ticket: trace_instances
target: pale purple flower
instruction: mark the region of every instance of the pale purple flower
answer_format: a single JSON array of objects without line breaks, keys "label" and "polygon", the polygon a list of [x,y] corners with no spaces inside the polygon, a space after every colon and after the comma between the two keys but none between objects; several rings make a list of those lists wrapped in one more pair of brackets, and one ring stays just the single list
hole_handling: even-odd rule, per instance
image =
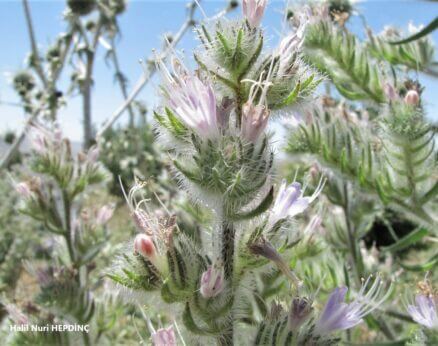
[{"label": "pale purple flower", "polygon": [[111,218],[113,215],[114,211],[114,207],[110,205],[104,205],[97,211],[96,220],[97,224],[101,225],[105,225]]},{"label": "pale purple flower", "polygon": [[172,64],[172,74],[167,68],[162,61],[157,65],[162,74],[164,79],[163,91],[168,99],[170,107],[185,125],[192,129],[203,139],[214,139],[219,137],[220,133],[220,124],[224,123],[224,119],[219,119],[222,113],[218,114],[216,100],[213,89],[209,82],[205,80],[201,80],[198,76],[189,72],[177,59],[173,59]]},{"label": "pale purple flower", "polygon": [[436,303],[433,297],[421,294],[420,294],[415,297],[415,305],[408,305],[407,309],[414,321],[430,329],[438,329],[438,312]]},{"label": "pale purple flower", "polygon": [[200,291],[201,295],[205,298],[210,298],[214,297],[218,295],[223,291],[224,287],[224,268],[222,264],[218,263],[208,266],[207,270],[202,274],[201,278],[200,287]]},{"label": "pale purple flower", "polygon": [[174,330],[172,325],[167,328],[161,328],[152,333],[152,342],[154,346],[176,346],[176,339]]},{"label": "pale purple flower", "polygon": [[321,179],[314,193],[310,196],[304,196],[305,188],[301,189],[301,184],[297,182],[287,185],[286,180],[283,180],[277,195],[274,205],[271,210],[270,219],[271,226],[279,220],[294,216],[301,213],[316,199],[323,189],[325,184],[325,180]]},{"label": "pale purple flower", "polygon": [[356,298],[350,303],[345,303],[345,298],[348,288],[344,287],[337,288],[331,293],[320,317],[315,324],[315,335],[325,335],[338,330],[345,330],[354,327],[362,322],[364,317],[379,307],[387,299],[391,292],[390,288],[382,298],[380,298],[382,290],[383,283],[378,276],[367,291],[367,287],[370,283],[371,275],[362,286]]},{"label": "pale purple flower", "polygon": [[26,182],[21,182],[14,185],[17,192],[21,197],[25,198],[29,198],[32,196],[32,192],[30,187],[28,183]]},{"label": "pale purple flower", "polygon": [[246,18],[248,22],[250,27],[254,29],[259,26],[263,16],[267,4],[267,0],[242,0],[242,8],[244,17]]}]

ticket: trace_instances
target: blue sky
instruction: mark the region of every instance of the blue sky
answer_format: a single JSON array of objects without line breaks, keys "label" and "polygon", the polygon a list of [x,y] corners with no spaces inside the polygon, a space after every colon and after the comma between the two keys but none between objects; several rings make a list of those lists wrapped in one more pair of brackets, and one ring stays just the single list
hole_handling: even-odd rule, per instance
[{"label": "blue sky", "polygon": [[[118,43],[118,52],[121,66],[130,83],[130,89],[142,73],[138,60],[149,56],[153,48],[160,48],[162,43],[162,34],[166,32],[176,32],[185,18],[184,4],[188,1],[131,0],[125,13],[121,16],[119,21],[122,37]],[[0,102],[14,102],[18,100],[10,84],[11,74],[24,66],[24,60],[29,49],[29,43],[21,1],[17,0],[0,0]],[[385,25],[392,24],[404,29],[411,20],[414,24],[429,23],[438,13],[438,3],[429,1],[388,0],[360,2],[356,5],[358,11],[366,17],[369,26],[379,33]],[[105,49],[100,46],[95,67],[95,87],[93,93],[93,121],[97,127],[122,103],[122,98],[118,85],[114,83],[112,68],[107,66],[104,60]],[[37,38],[40,47],[45,48],[55,39],[57,34],[67,28],[61,18],[66,2],[61,0],[30,0],[30,4]],[[81,123],[81,101],[78,96],[69,101],[68,107],[61,110],[59,119],[65,132],[74,140],[80,140],[82,136]],[[263,22],[268,34],[268,44],[272,47],[278,43],[278,32],[281,28],[282,11],[284,0],[271,0]],[[21,109],[0,103],[0,131],[20,128],[25,118]],[[429,117],[438,118],[438,79],[420,75],[419,79],[426,86],[425,97],[428,103]],[[144,89],[139,98],[146,102],[150,109],[154,107],[156,100],[156,79]],[[226,1],[209,1],[204,0],[201,5],[209,17],[224,7]],[[193,33],[189,32],[177,47],[189,53],[198,44]],[[350,23],[351,30],[362,35],[363,29],[360,19],[356,16]],[[60,86],[67,87],[68,75]],[[438,43],[438,31],[433,36],[434,41]],[[240,15],[240,9],[232,15]],[[199,11],[196,17],[201,18]],[[122,122],[128,117],[125,115]]]}]

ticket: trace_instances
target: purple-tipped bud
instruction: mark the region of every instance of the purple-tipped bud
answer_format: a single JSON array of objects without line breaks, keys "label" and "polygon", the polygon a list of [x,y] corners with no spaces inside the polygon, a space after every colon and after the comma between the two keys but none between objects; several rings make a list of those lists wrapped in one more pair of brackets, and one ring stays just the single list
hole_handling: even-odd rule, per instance
[{"label": "purple-tipped bud", "polygon": [[177,346],[175,334],[172,326],[171,326],[167,328],[163,328],[159,329],[153,333],[152,334],[152,342],[154,346]]},{"label": "purple-tipped bud", "polygon": [[96,220],[97,224],[101,225],[105,225],[111,218],[113,215],[114,211],[114,207],[110,205],[104,205],[106,206],[102,206],[98,211],[96,216]]},{"label": "purple-tipped bud", "polygon": [[263,105],[254,105],[248,102],[243,105],[242,111],[242,122],[241,133],[244,138],[249,141],[255,143],[266,128],[268,122],[270,111]]},{"label": "purple-tipped bud", "polygon": [[405,96],[404,101],[406,104],[415,106],[418,105],[419,101],[420,101],[420,97],[417,91],[415,90],[409,90]]},{"label": "purple-tipped bud", "polygon": [[438,312],[437,305],[433,297],[428,295],[419,294],[415,298],[415,305],[410,305],[406,308],[414,321],[426,327],[426,328],[438,330]]},{"label": "purple-tipped bud", "polygon": [[154,243],[151,237],[150,237],[145,234],[138,234],[135,239],[134,242],[134,252],[139,254],[145,258],[146,258],[153,261],[155,259],[156,255],[156,248]]},{"label": "purple-tipped bud", "polygon": [[210,265],[205,272],[201,275],[200,291],[201,295],[205,298],[210,298],[214,297],[218,295],[223,291],[224,287],[224,269],[222,265],[218,263],[214,264],[215,265]]},{"label": "purple-tipped bud", "polygon": [[312,310],[312,304],[309,300],[299,297],[295,297],[292,301],[288,316],[288,326],[290,331],[296,331],[307,321],[311,314]]},{"label": "purple-tipped bud", "polygon": [[242,0],[242,4],[243,14],[245,18],[246,18],[248,22],[250,27],[254,29],[258,27],[259,26],[263,16],[267,4],[267,0]]},{"label": "purple-tipped bud", "polygon": [[264,257],[269,260],[273,262],[283,274],[291,280],[295,285],[300,286],[301,282],[292,270],[290,270],[288,263],[284,260],[278,252],[270,242],[264,238],[261,238],[249,245],[249,249],[252,254]]}]

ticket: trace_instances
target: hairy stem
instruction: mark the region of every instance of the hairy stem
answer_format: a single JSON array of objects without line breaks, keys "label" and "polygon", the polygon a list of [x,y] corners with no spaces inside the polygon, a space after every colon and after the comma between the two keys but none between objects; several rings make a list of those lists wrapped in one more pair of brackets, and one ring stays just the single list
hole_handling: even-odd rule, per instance
[{"label": "hairy stem", "polygon": [[[232,301],[234,296],[233,285],[234,261],[235,230],[233,224],[226,220],[224,220],[222,226],[222,259],[224,264],[225,278],[230,288],[229,292]],[[229,322],[225,328],[222,335],[218,340],[218,345],[233,345],[233,322],[232,309],[230,309],[229,316],[228,320]]]},{"label": "hairy stem", "polygon": [[68,195],[68,194],[64,189],[62,192],[62,196],[64,212],[64,218],[65,238],[71,263],[75,266],[76,258],[75,253],[72,242],[71,235],[71,224],[70,205],[70,201]]},{"label": "hairy stem", "polygon": [[355,274],[356,283],[361,284],[362,271],[362,267],[361,262],[359,258],[359,253],[357,250],[357,246],[356,242],[357,242],[354,226],[351,221],[351,214],[349,196],[348,186],[348,182],[344,182],[343,185],[344,204],[343,206],[345,218],[347,229],[349,251],[351,256],[353,269]]}]

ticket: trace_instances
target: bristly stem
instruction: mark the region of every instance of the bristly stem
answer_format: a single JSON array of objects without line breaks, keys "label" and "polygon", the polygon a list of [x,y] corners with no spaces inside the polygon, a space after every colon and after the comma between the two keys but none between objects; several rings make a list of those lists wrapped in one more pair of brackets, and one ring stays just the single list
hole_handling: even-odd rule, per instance
[{"label": "bristly stem", "polygon": [[354,227],[351,221],[351,212],[348,187],[348,182],[344,182],[343,186],[344,204],[343,206],[345,219],[347,230],[348,242],[353,268],[355,275],[356,282],[359,286],[361,284],[362,270],[361,261],[358,254],[356,241],[357,241],[355,232]]},{"label": "bristly stem", "polygon": [[[234,263],[235,228],[233,224],[226,220],[224,220],[222,224],[222,253],[221,251],[222,259],[224,264],[225,278],[230,288],[229,291],[232,301],[234,296],[233,287]],[[230,310],[229,322],[224,330],[223,334],[221,336],[218,340],[219,345],[228,346],[233,346],[233,323],[232,308]]]}]

